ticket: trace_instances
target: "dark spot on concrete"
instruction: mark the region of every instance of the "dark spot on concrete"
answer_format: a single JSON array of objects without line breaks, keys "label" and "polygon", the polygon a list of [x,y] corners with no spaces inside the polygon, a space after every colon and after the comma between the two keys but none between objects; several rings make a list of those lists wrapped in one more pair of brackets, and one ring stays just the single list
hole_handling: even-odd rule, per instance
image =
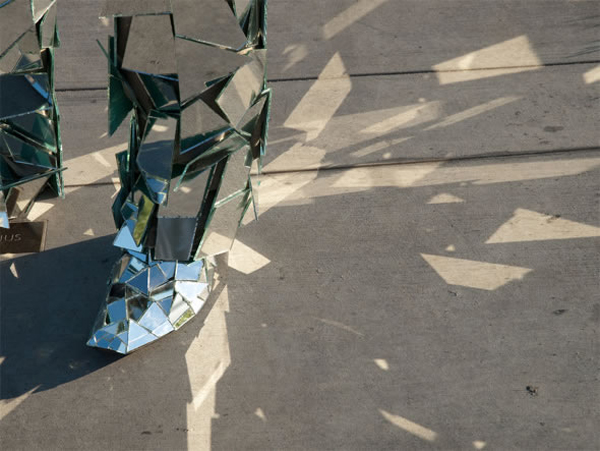
[{"label": "dark spot on concrete", "polygon": [[529,395],[533,396],[537,396],[538,394],[538,387],[528,385],[527,387],[526,385],[526,391],[527,391]]},{"label": "dark spot on concrete", "polygon": [[447,291],[451,294],[449,295],[456,296],[457,296],[457,293],[449,290]]},{"label": "dark spot on concrete", "polygon": [[145,431],[141,432],[141,435],[150,435],[153,433],[150,431]]},{"label": "dark spot on concrete", "polygon": [[545,128],[544,126],[544,131],[548,132],[552,132],[552,133],[560,131],[564,129],[564,127],[562,126],[546,126]]},{"label": "dark spot on concrete", "polygon": [[597,303],[596,305],[595,303],[592,309],[592,313],[591,320],[594,322],[599,323],[600,321],[600,304]]},{"label": "dark spot on concrete", "polygon": [[558,309],[552,312],[552,313],[557,316],[561,315],[567,312],[567,309]]}]

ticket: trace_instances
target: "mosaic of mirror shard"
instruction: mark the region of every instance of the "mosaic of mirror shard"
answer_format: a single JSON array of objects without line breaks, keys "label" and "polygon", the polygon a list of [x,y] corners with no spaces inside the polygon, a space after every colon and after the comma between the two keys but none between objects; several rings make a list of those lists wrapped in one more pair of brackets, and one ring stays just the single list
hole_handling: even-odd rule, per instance
[{"label": "mosaic of mirror shard", "polygon": [[54,50],[60,44],[56,21],[57,0],[9,0],[0,2],[0,193],[0,227],[8,228],[8,217],[26,216],[36,197],[47,186],[51,186],[56,193],[63,196],[62,165],[62,149],[59,128],[59,116],[54,87]]},{"label": "mosaic of mirror shard", "polygon": [[[129,117],[129,149],[116,155],[121,186],[113,205],[113,215],[118,231],[114,244],[124,252],[109,282],[109,293],[93,330],[89,345],[126,353],[180,327],[198,312],[210,290],[213,257],[231,249],[238,228],[246,214],[257,216],[256,187],[249,173],[260,171],[266,146],[272,92],[266,87],[266,0],[128,0],[106,0],[102,15],[113,19],[114,33],[103,50],[108,59],[109,81],[108,129],[111,135]],[[198,267],[206,269],[207,274],[195,271]]]}]

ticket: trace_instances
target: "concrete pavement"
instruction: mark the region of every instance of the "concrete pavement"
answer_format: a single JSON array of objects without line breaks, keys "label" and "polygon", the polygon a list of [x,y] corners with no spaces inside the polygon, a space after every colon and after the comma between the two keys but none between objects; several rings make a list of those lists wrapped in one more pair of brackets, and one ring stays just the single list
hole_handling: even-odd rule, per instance
[{"label": "concrete pavement", "polygon": [[1,278],[1,363],[0,446],[4,449],[193,449],[365,450],[370,449],[597,449],[600,299],[598,293],[600,217],[598,115],[600,52],[593,53],[600,11],[597,2],[550,0],[526,2],[339,0],[323,3],[272,1],[269,19],[270,70],[275,96],[270,147],[260,192],[261,220],[242,228],[207,311],[180,331],[123,359],[85,348],[85,340],[101,299],[107,275],[118,253],[110,244],[114,231],[109,207],[116,192],[114,154],[125,147],[126,130],[106,138],[105,62],[92,38],[105,39],[107,25],[97,19],[98,2],[62,0],[59,7],[64,47],[57,57],[66,165],[67,200],[41,199],[29,218],[49,220],[46,252],[3,259]]}]

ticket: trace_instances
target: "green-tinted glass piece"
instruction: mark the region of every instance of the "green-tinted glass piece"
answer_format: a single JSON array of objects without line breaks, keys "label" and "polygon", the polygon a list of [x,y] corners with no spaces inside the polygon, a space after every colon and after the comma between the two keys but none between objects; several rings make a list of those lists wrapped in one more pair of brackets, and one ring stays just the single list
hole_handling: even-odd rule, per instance
[{"label": "green-tinted glass piece", "polygon": [[142,194],[142,198],[138,206],[138,213],[135,222],[135,226],[133,232],[133,237],[135,241],[136,245],[140,245],[145,234],[152,219],[153,213],[155,210],[155,205],[150,198]]},{"label": "green-tinted glass piece", "polygon": [[21,163],[25,165],[36,166],[38,171],[39,170],[53,169],[56,164],[56,157],[49,152],[39,147],[36,147],[14,135],[0,131],[8,149],[13,159],[16,163]]},{"label": "green-tinted glass piece", "polygon": [[44,113],[34,112],[18,116],[5,120],[9,125],[20,134],[37,143],[53,153],[57,153],[57,147],[55,131],[55,125]]},{"label": "green-tinted glass piece", "polygon": [[185,312],[173,325],[176,330],[182,326],[194,316],[194,311],[190,308],[188,308]]},{"label": "green-tinted glass piece", "polygon": [[44,75],[39,76],[35,75],[4,75],[0,77],[0,91],[2,94],[0,97],[0,119],[3,119],[33,112],[39,109],[46,109],[50,108],[49,102],[49,87],[47,77]]},{"label": "green-tinted glass piece", "polygon": [[116,51],[115,46],[115,39],[109,36],[109,83],[108,98],[109,106],[108,110],[109,122],[109,134],[111,137],[133,108],[133,104],[131,100],[126,94],[123,85],[123,80],[118,70],[111,62],[114,60]]}]

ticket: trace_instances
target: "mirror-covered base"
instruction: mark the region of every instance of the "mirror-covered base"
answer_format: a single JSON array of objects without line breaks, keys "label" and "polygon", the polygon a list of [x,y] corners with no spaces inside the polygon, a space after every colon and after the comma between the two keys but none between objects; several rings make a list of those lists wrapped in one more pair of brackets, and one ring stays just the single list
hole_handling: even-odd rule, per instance
[{"label": "mirror-covered base", "polygon": [[215,263],[207,258],[191,262],[167,261],[152,261],[142,254],[125,252],[115,265],[108,283],[108,294],[100,310],[87,345],[113,351],[122,354],[127,354],[162,337],[171,332],[179,329],[198,313],[207,300],[212,288]]}]

